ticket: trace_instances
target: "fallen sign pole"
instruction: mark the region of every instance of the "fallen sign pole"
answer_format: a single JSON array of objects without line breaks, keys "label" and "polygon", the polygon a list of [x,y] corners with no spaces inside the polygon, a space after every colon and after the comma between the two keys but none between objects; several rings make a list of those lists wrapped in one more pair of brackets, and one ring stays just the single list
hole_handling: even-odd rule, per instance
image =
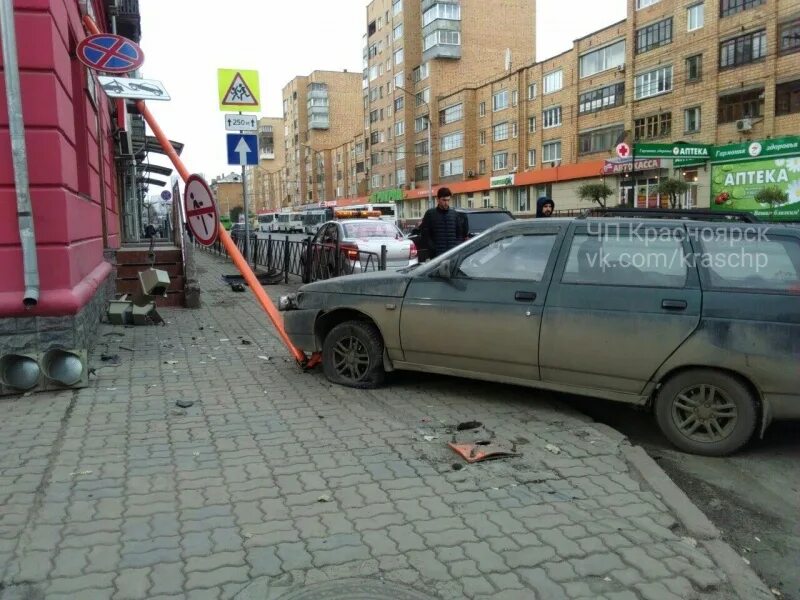
[{"label": "fallen sign pole", "polygon": [[[285,331],[282,318],[274,304],[266,293],[248,264],[226,230],[219,226],[219,237],[228,254],[254,294],[257,300],[269,317],[276,329],[281,339],[301,366],[310,369],[320,363],[321,355],[316,353],[308,357],[292,343]],[[184,182],[188,182],[191,175],[154,117],[147,107],[144,101],[138,99],[136,106],[147,123]],[[99,34],[100,30],[90,16],[85,15],[83,19],[84,24],[92,34]]]}]

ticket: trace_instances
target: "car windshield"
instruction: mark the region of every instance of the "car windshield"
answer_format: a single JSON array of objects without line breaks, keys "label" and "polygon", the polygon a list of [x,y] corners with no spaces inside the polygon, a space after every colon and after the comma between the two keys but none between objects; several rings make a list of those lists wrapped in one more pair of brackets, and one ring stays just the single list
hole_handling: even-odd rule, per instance
[{"label": "car windshield", "polygon": [[468,220],[469,228],[470,232],[477,232],[484,231],[496,225],[513,219],[513,217],[507,213],[498,211],[499,212],[482,212],[466,213]]},{"label": "car windshield", "polygon": [[376,220],[373,222],[367,222],[349,223],[344,225],[344,237],[351,239],[388,238],[394,238],[398,239],[403,237],[401,233],[396,226],[386,222]]}]

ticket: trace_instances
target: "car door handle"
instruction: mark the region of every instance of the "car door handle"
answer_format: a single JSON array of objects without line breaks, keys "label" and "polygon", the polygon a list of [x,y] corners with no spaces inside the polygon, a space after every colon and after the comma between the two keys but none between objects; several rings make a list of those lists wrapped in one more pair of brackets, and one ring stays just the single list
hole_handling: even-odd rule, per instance
[{"label": "car door handle", "polygon": [[523,291],[516,291],[515,296],[515,301],[531,301],[529,302],[535,301],[537,295],[535,292]]},{"label": "car door handle", "polygon": [[661,305],[662,309],[671,310],[685,310],[689,304],[684,300],[677,300],[663,299]]}]

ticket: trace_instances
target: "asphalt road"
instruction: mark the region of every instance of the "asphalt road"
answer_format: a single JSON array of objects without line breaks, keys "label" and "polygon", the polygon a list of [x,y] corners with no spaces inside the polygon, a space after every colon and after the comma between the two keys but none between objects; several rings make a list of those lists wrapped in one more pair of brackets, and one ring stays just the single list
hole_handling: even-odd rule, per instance
[{"label": "asphalt road", "polygon": [[674,449],[660,432],[651,414],[612,402],[564,395],[564,401],[600,422],[607,424],[628,436],[632,443],[640,445],[646,450],[722,532],[725,540],[744,556],[767,584],[781,593],[784,600],[800,600],[800,467],[800,422],[775,423],[767,431],[763,439],[756,439],[736,455],[725,458],[710,458],[685,454]]}]

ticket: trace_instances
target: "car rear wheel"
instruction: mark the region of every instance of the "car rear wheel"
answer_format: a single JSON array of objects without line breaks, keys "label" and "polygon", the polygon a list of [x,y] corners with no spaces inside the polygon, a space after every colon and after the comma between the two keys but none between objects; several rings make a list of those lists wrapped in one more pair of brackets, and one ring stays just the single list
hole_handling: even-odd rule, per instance
[{"label": "car rear wheel", "polygon": [[655,404],[655,415],[660,428],[666,437],[680,449],[691,453],[710,456],[725,456],[737,451],[751,439],[757,424],[757,412],[756,403],[750,390],[737,379],[724,373],[703,368],[682,372],[666,382],[658,392]]},{"label": "car rear wheel", "polygon": [[384,347],[380,333],[373,324],[362,321],[347,321],[334,327],[325,338],[323,344],[323,369],[326,376],[331,382],[344,386],[365,389],[377,388],[383,383],[385,376],[383,365],[383,355]]}]

